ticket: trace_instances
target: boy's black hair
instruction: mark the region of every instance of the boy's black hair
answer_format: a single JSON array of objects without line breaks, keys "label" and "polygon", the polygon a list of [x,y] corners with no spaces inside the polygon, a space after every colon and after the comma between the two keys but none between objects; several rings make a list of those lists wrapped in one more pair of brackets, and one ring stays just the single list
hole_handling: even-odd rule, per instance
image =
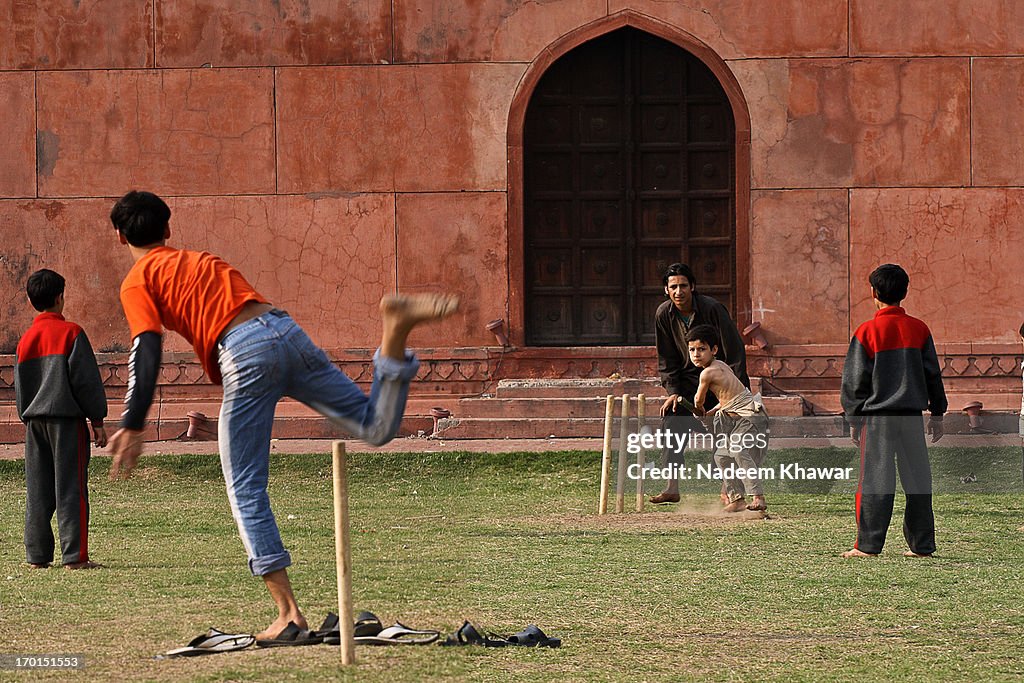
[{"label": "boy's black hair", "polygon": [[883,264],[875,269],[869,276],[869,282],[874,290],[876,298],[883,303],[894,306],[906,298],[909,282],[909,276],[903,268],[895,264]]},{"label": "boy's black hair", "polygon": [[27,281],[26,290],[31,303],[36,310],[41,312],[53,307],[56,302],[57,297],[65,292],[65,279],[55,271],[47,269],[40,269],[32,274]]},{"label": "boy's black hair", "polygon": [[689,330],[686,337],[687,343],[701,341],[707,344],[710,349],[721,348],[721,343],[719,333],[713,326],[705,324],[701,324],[695,326]]},{"label": "boy's black hair", "polygon": [[1020,329],[1019,328],[1019,333],[1022,338],[1024,338],[1024,323],[1022,323]]},{"label": "boy's black hair", "polygon": [[139,247],[150,245],[159,242],[163,239],[171,214],[169,207],[160,197],[150,192],[133,190],[118,200],[111,211],[110,218],[115,228],[124,235],[129,244]]},{"label": "boy's black hair", "polygon": [[681,276],[686,277],[689,282],[691,289],[695,289],[697,284],[695,276],[692,270],[688,265],[681,263],[672,263],[666,270],[663,275],[663,285],[667,287],[670,276]]}]

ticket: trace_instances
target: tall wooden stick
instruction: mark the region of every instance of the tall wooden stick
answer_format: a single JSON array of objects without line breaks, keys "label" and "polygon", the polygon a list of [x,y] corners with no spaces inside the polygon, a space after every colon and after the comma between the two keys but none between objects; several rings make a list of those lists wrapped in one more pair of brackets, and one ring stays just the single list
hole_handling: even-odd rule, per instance
[{"label": "tall wooden stick", "polygon": [[621,416],[619,450],[617,468],[616,513],[624,513],[625,487],[625,482],[627,471],[627,441],[629,430],[629,406],[630,398],[628,394],[623,394],[621,398]]},{"label": "tall wooden stick", "polygon": [[347,480],[347,461],[345,445],[343,441],[333,441],[333,482],[337,580],[339,613],[340,648],[342,665],[350,665],[355,663],[355,651],[351,575],[351,558]]},{"label": "tall wooden stick", "polygon": [[609,479],[610,475],[611,452],[614,412],[614,399],[613,395],[607,395],[605,416],[603,448],[601,470],[601,478],[599,496],[598,515],[604,515],[607,511]]},{"label": "tall wooden stick", "polygon": [[[638,476],[636,483],[636,502],[635,506],[636,512],[643,512],[644,506],[643,483],[643,474],[645,462],[645,451],[641,446],[637,454]],[[641,435],[645,426],[645,403],[646,399],[645,394],[639,394],[637,398],[637,433]]]}]

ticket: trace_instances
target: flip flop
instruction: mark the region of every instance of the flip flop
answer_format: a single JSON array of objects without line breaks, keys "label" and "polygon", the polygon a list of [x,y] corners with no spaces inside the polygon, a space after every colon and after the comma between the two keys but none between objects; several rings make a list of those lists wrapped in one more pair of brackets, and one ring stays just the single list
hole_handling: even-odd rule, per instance
[{"label": "flip flop", "polygon": [[559,638],[547,637],[539,627],[532,623],[520,632],[509,637],[508,640],[511,644],[530,647],[546,647],[557,648],[561,646],[561,641]]},{"label": "flip flop", "polygon": [[254,635],[246,634],[229,634],[222,632],[215,628],[210,628],[206,633],[198,636],[189,642],[187,646],[168,651],[162,656],[169,657],[186,657],[242,650],[252,645],[255,641]]},{"label": "flip flop", "polygon": [[[356,638],[363,637],[376,636],[384,629],[378,617],[372,613],[367,611],[363,611],[358,614],[355,621],[353,634]],[[328,645],[340,645],[340,631],[337,626],[337,616],[332,613],[325,620],[324,624],[317,633],[321,633],[326,630],[332,617],[334,618],[333,626],[328,633],[323,633],[324,637],[323,642]]]},{"label": "flip flop", "polygon": [[289,622],[275,638],[256,640],[256,645],[263,648],[278,647],[302,646],[318,644],[324,641],[323,636],[315,635],[313,631],[301,629],[293,622]]},{"label": "flip flop", "polygon": [[411,629],[396,621],[394,625],[384,629],[375,635],[355,636],[355,644],[380,645],[423,645],[435,642],[440,637],[440,633],[436,631]]},{"label": "flip flop", "polygon": [[466,620],[458,630],[441,643],[442,646],[456,646],[479,645],[486,647],[503,647],[510,644],[508,640],[490,633],[486,636],[481,635],[472,623]]},{"label": "flip flop", "polygon": [[332,612],[327,615],[319,628],[311,632],[314,637],[318,636],[324,639],[325,643],[328,637],[340,638],[339,623],[339,619],[337,614]]}]

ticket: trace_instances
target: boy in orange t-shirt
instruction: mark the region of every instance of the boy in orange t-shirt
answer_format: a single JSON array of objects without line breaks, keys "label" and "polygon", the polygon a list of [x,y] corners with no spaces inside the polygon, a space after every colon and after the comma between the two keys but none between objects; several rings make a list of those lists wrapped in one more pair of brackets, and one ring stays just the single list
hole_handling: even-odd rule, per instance
[{"label": "boy in orange t-shirt", "polygon": [[286,571],[292,560],[282,543],[267,493],[271,431],[276,403],[287,395],[317,410],[339,427],[376,446],[394,438],[402,418],[410,381],[418,370],[418,360],[404,348],[407,336],[416,325],[445,317],[457,309],[457,298],[443,295],[387,296],[381,302],[383,329],[381,345],[374,357],[374,378],[370,396],[366,395],[328,359],[286,312],[274,308],[237,270],[215,255],[168,247],[170,209],[156,194],[132,190],[116,203],[110,215],[121,242],[129,248],[136,262],[121,284],[121,298],[133,340],[129,364],[129,388],[121,428],[110,438],[112,477],[129,475],[142,451],[144,421],[152,399],[160,364],[162,329],[175,330],[192,344],[211,382],[224,385],[224,396],[218,426],[222,469],[234,518],[247,551],[251,573],[262,577],[277,607],[279,616],[256,638],[259,646],[298,645],[317,642],[295,600]]}]

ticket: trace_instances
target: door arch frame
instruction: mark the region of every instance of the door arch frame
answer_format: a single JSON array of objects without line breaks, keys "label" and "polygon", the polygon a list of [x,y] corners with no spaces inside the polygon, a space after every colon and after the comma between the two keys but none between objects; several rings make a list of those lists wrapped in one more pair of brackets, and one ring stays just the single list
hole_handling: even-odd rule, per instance
[{"label": "door arch frame", "polygon": [[510,340],[513,346],[522,347],[525,343],[525,245],[524,222],[524,127],[527,108],[541,78],[556,60],[587,41],[624,27],[636,28],[669,41],[693,55],[709,68],[725,92],[734,117],[735,229],[737,326],[743,329],[750,321],[749,303],[750,177],[751,162],[750,151],[751,128],[749,111],[740,85],[724,60],[706,44],[688,32],[666,23],[631,10],[624,10],[575,29],[547,46],[529,66],[520,81],[510,106],[507,135],[507,209]]}]

